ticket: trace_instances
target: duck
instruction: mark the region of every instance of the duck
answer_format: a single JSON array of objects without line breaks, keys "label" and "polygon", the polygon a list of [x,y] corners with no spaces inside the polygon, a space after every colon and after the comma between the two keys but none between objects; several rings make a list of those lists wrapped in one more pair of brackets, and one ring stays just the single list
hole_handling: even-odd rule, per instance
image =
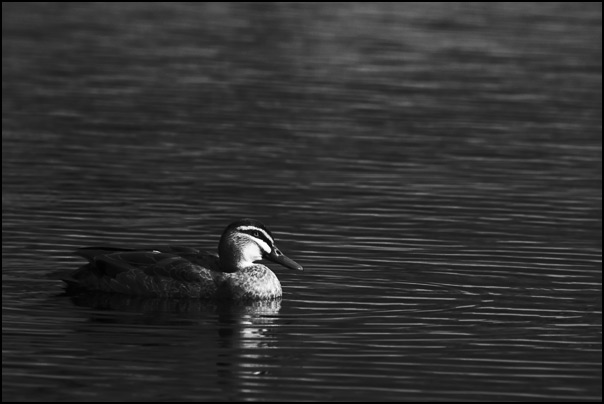
[{"label": "duck", "polygon": [[221,235],[218,246],[218,254],[209,253],[192,247],[174,246],[163,246],[141,249],[133,249],[117,247],[86,247],[76,250],[75,254],[88,260],[88,263],[77,269],[63,279],[67,286],[68,291],[95,291],[145,297],[250,300],[267,300],[281,298],[282,288],[278,278],[269,268],[258,261],[268,260],[294,270],[303,270],[303,267],[285,255],[276,247],[274,237],[267,227],[258,220],[245,218],[234,221],[228,225]]}]

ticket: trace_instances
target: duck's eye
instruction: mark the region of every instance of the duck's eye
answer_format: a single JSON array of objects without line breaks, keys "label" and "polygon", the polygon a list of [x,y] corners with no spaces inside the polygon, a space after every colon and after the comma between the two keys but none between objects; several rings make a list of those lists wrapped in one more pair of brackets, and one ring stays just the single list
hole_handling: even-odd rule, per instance
[{"label": "duck's eye", "polygon": [[258,231],[253,231],[252,234],[254,237],[260,237],[260,235]]}]

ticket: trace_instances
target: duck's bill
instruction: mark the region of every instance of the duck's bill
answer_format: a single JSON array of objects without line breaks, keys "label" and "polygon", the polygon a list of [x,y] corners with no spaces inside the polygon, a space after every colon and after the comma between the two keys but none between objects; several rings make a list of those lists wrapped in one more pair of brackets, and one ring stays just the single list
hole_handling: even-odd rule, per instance
[{"label": "duck's bill", "polygon": [[270,260],[283,266],[290,269],[299,270],[303,270],[303,267],[297,263],[293,260],[284,255],[282,252],[275,248],[270,254],[266,255],[266,259]]}]

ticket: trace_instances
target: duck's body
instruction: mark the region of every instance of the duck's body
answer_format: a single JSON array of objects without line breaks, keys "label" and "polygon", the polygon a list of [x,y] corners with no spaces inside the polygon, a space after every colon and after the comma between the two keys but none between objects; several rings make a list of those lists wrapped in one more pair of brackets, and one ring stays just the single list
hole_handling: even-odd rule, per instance
[{"label": "duck's body", "polygon": [[222,235],[219,245],[220,256],[187,247],[166,246],[139,250],[104,247],[81,248],[76,254],[88,259],[89,263],[76,270],[66,282],[71,286],[99,291],[149,297],[181,297],[211,299],[222,298],[237,300],[256,300],[273,299],[281,296],[282,292],[279,280],[270,269],[256,261],[266,259],[279,263],[289,268],[301,270],[301,266],[285,256],[276,248],[271,234],[259,221],[248,219],[242,219],[229,225]]}]

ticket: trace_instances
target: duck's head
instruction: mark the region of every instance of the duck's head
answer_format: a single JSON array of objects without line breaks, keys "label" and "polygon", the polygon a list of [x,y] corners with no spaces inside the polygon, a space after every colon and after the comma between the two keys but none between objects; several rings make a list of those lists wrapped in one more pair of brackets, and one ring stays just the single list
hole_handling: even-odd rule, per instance
[{"label": "duck's head", "polygon": [[285,256],[275,245],[274,239],[270,231],[259,221],[252,219],[242,219],[232,223],[226,228],[221,237],[218,248],[221,268],[224,272],[235,272],[241,269],[251,266],[255,262],[264,259],[278,263],[288,268],[298,270],[304,269],[293,260]]}]

